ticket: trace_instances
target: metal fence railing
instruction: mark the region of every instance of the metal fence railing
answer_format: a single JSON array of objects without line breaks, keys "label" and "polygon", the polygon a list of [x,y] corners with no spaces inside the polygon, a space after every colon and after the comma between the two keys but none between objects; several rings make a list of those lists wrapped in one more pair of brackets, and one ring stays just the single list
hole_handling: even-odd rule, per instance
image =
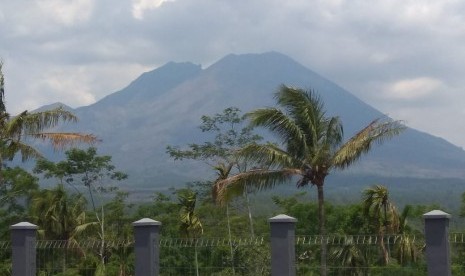
[{"label": "metal fence railing", "polygon": [[[377,235],[329,235],[324,237],[320,236],[296,236],[296,275],[320,275],[320,253],[322,244],[326,243],[328,252],[327,265],[328,275],[426,275],[426,263],[424,253],[424,236],[386,235],[383,240],[389,255],[389,264],[384,266],[381,262],[382,253],[380,248],[381,240]],[[264,237],[236,238],[230,241],[225,238],[203,238],[199,239],[161,238],[158,244],[160,251],[160,275],[196,275],[197,268],[200,275],[270,275],[270,250],[269,239]],[[106,275],[133,275],[134,271],[133,241],[107,241],[102,245],[101,241],[92,240],[76,242],[37,240],[37,275],[80,275],[87,276],[96,275],[102,261],[105,262]],[[453,275],[465,275],[465,233],[449,233]],[[11,275],[11,242],[2,241],[0,245],[0,275]],[[406,239],[415,247],[415,258],[401,261],[400,246],[405,245]]]},{"label": "metal fence railing", "polygon": [[160,275],[258,275],[270,275],[269,269],[270,259],[269,241],[262,237],[255,238],[235,238],[231,240],[225,238],[189,239],[161,239],[160,244]]},{"label": "metal fence railing", "polygon": [[[134,223],[134,240],[124,241],[75,240],[59,241],[36,240],[37,227],[26,222],[12,226],[11,242],[0,242],[0,275],[49,276],[143,275],[151,276],[166,275],[271,275],[294,275],[318,275],[325,266],[329,275],[427,275],[427,270],[430,275],[465,275],[465,233],[448,233],[448,214],[436,210],[425,214],[425,235],[354,235],[294,236],[295,219],[284,215],[280,215],[270,219],[270,235],[266,237],[226,239],[220,238],[177,239],[160,237],[160,223],[149,219],[143,219]],[[327,252],[325,262],[321,262],[323,251]]]},{"label": "metal fence railing", "polygon": [[387,235],[383,237],[375,235],[328,235],[326,236],[300,236],[296,237],[296,267],[297,275],[320,275],[321,251],[322,246],[326,245],[327,255],[326,263],[328,275],[425,275],[426,271],[426,265],[423,254],[424,242],[424,238],[420,236],[394,235]]},{"label": "metal fence railing", "polygon": [[80,275],[84,276],[103,275],[133,275],[134,270],[133,265],[133,241],[106,241],[104,242],[96,240],[76,241],[62,241],[38,240],[36,247],[36,257],[37,275]]}]

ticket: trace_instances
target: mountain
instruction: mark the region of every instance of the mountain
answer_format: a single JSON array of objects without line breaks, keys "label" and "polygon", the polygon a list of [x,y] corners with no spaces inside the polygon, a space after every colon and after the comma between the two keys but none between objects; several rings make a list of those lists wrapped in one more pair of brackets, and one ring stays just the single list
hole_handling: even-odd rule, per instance
[{"label": "mountain", "polygon": [[[155,188],[160,189],[177,185],[182,185],[187,181],[205,179],[210,170],[194,161],[173,162],[165,152],[166,145],[184,145],[188,143],[204,141],[205,137],[198,128],[201,116],[219,113],[227,107],[234,106],[238,107],[244,112],[260,107],[274,105],[273,94],[281,84],[316,90],[321,96],[329,115],[339,115],[344,125],[344,132],[348,138],[375,118],[385,117],[383,113],[358,99],[354,95],[288,57],[275,51],[261,54],[228,55],[205,69],[192,63],[169,63],[154,70],[143,74],[122,90],[109,95],[92,105],[77,108],[73,111],[81,120],[73,130],[92,132],[104,141],[98,145],[99,153],[111,155],[116,166],[130,175],[130,185],[137,187]],[[367,156],[362,158],[356,166],[341,173],[347,176],[361,175],[389,177],[442,178],[452,178],[465,179],[465,151],[440,138],[409,128],[401,135],[376,148]]]}]

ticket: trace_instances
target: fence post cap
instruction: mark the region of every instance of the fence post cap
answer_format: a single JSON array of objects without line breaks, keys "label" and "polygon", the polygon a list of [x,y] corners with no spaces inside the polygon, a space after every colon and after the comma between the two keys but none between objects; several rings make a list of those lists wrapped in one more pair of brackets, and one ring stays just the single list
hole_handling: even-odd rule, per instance
[{"label": "fence post cap", "polygon": [[268,220],[270,223],[281,222],[293,223],[297,222],[297,219],[293,217],[283,214],[281,214],[274,217],[268,219]]},{"label": "fence post cap", "polygon": [[451,218],[451,215],[447,213],[440,210],[433,210],[429,212],[424,214],[423,217],[423,218],[428,219],[434,219]]},{"label": "fence post cap", "polygon": [[137,221],[133,222],[133,226],[157,226],[161,225],[161,222],[148,218],[144,218]]},{"label": "fence post cap", "polygon": [[13,230],[26,230],[30,229],[33,230],[38,229],[38,226],[28,222],[21,222],[10,226],[10,229]]}]

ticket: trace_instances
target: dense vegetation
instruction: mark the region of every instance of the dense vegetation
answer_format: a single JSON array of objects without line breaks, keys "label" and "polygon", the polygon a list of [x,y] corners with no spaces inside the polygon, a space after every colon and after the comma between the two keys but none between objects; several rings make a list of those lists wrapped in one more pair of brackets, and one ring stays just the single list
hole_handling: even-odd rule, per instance
[{"label": "dense vegetation", "polygon": [[[154,193],[152,201],[136,203],[128,201],[128,193],[109,187],[110,177],[105,182],[105,196],[95,196],[103,201],[96,201],[94,209],[88,187],[81,183],[76,183],[67,179],[85,176],[65,173],[63,178],[57,178],[56,187],[45,189],[39,187],[38,178],[20,168],[5,168],[5,184],[2,188],[3,197],[1,203],[2,212],[0,228],[3,240],[8,240],[8,226],[17,222],[26,220],[39,225],[40,240],[61,240],[61,244],[55,244],[49,248],[39,246],[40,271],[50,273],[45,275],[106,275],[132,275],[133,264],[132,245],[132,222],[144,217],[148,217],[162,222],[161,238],[172,242],[176,238],[234,241],[238,239],[250,238],[248,211],[245,198],[236,198],[229,203],[227,216],[226,206],[218,206],[212,199],[209,186],[204,183],[191,184],[181,189],[174,189],[167,193]],[[418,271],[418,276],[424,273],[423,245],[421,241],[422,233],[422,214],[439,206],[407,205],[399,211],[385,187],[377,185],[366,189],[358,202],[344,205],[336,205],[326,202],[327,228],[329,234],[347,238],[343,244],[330,244],[328,250],[328,267],[345,267],[345,271],[354,271],[353,275],[368,267],[382,271]],[[203,276],[207,267],[222,275],[232,275],[232,270],[241,275],[261,275],[251,271],[251,267],[267,266],[269,227],[267,219],[275,214],[284,213],[297,218],[296,235],[308,237],[318,235],[318,202],[309,200],[308,192],[303,191],[291,196],[273,196],[269,214],[254,214],[253,221],[255,240],[264,237],[266,241],[258,246],[234,246],[232,256],[227,241],[223,246],[207,247],[184,247],[175,244],[161,248],[161,264],[174,275],[194,273],[197,266]],[[319,266],[318,244],[297,245],[300,274],[317,273]],[[359,235],[382,238],[394,236],[402,238],[401,242],[370,245],[355,244],[350,240]],[[104,187],[94,183],[90,187],[95,193],[101,195]],[[9,264],[8,259],[2,259],[3,267],[7,271]],[[85,155],[93,150],[73,150]],[[455,247],[456,254],[465,254],[460,247]],[[67,248],[69,254],[61,254]],[[260,270],[264,276],[267,270]]]}]

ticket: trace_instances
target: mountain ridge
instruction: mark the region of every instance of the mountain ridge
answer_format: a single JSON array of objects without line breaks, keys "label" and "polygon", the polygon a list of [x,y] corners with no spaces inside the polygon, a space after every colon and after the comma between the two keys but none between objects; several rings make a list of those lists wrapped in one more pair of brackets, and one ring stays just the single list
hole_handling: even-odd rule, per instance
[{"label": "mountain ridge", "polygon": [[[338,85],[323,77],[285,55],[275,52],[259,54],[228,55],[204,69],[190,62],[178,63],[168,63],[156,69],[145,73],[121,90],[111,94],[92,105],[76,108],[75,113],[81,119],[75,129],[93,133],[103,139],[103,143],[98,145],[100,153],[112,155],[116,165],[129,173],[134,185],[159,187],[182,185],[187,181],[205,179],[212,175],[212,170],[196,161],[173,162],[165,152],[166,145],[183,145],[193,142],[202,142],[207,138],[197,127],[200,123],[200,116],[221,113],[224,108],[235,106],[246,112],[256,108],[274,105],[273,94],[281,84],[315,90],[321,96],[329,115],[338,115],[343,122],[346,138],[352,135],[374,119],[387,116],[380,111],[365,103]],[[409,128],[406,132],[379,147],[374,147],[373,151],[345,173],[375,174],[397,176],[433,177],[454,177],[465,179],[465,151],[443,139]]]}]

